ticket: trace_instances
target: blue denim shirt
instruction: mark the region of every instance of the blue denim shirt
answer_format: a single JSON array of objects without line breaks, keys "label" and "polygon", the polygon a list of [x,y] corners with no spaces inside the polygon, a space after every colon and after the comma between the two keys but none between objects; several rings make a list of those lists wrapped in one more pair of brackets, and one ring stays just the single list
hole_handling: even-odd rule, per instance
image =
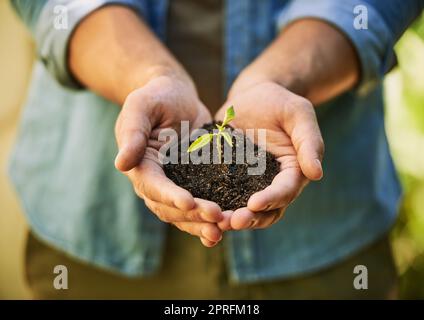
[{"label": "blue denim shirt", "polygon": [[[409,21],[422,9],[423,1],[392,1],[324,0],[319,1],[305,0],[286,1],[282,0],[226,0],[225,66],[227,89],[243,68],[248,64],[272,41],[278,31],[297,19],[311,17],[324,20],[341,30],[352,42],[358,53],[362,69],[362,78],[358,87],[317,108],[318,118],[326,146],[324,166],[325,176],[322,181],[310,184],[288,210],[284,219],[270,228],[263,230],[230,232],[225,240],[231,277],[234,281],[245,282],[288,277],[311,272],[332,264],[357,251],[388,231],[395,220],[401,192],[390,155],[385,132],[381,80],[395,61],[392,46]],[[33,231],[50,244],[86,262],[131,276],[144,275],[154,272],[160,266],[167,226],[157,219],[134,193],[127,178],[115,170],[113,162],[117,151],[113,130],[119,107],[80,87],[68,72],[66,61],[67,42],[76,25],[93,10],[110,3],[117,3],[133,7],[165,42],[167,0],[94,0],[90,1],[66,0],[35,1],[15,0],[13,4],[34,35],[38,50],[39,59],[34,68],[31,85],[17,143],[11,159],[10,173]],[[353,25],[354,5],[365,4],[368,9],[368,30],[356,30]],[[52,27],[56,16],[54,9],[57,5],[66,6],[69,26],[66,30]],[[403,16],[400,20],[392,11]]]}]

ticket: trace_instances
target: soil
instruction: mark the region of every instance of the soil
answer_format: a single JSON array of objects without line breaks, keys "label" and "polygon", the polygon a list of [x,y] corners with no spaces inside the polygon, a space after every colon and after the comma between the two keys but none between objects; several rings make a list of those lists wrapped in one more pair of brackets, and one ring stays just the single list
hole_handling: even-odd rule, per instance
[{"label": "soil", "polygon": [[[272,181],[279,171],[280,164],[270,152],[257,152],[261,150],[257,145],[253,145],[255,152],[255,156],[266,157],[266,167],[265,172],[261,175],[248,175],[248,168],[257,166],[246,163],[240,164],[236,164],[236,145],[237,141],[244,141],[233,137],[232,162],[227,164],[222,159],[221,163],[213,164],[193,164],[190,159],[190,164],[181,164],[180,160],[177,164],[168,164],[164,165],[164,169],[165,173],[173,182],[189,191],[195,197],[209,200],[215,202],[220,206],[222,210],[234,210],[242,207],[246,207],[247,202],[251,195],[266,188]],[[252,144],[251,140],[235,131],[229,126],[228,128],[233,134],[242,138],[247,143]],[[216,129],[215,123],[207,123],[202,128],[211,132]],[[226,142],[222,138],[222,151]],[[179,159],[181,159],[181,148],[180,146]],[[212,144],[215,140],[209,143],[212,151]]]}]

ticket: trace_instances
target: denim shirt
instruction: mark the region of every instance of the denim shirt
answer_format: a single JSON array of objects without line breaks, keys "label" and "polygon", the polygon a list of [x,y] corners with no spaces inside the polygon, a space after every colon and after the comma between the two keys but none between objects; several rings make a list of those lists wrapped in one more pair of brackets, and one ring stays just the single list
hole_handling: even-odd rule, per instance
[{"label": "denim shirt", "polygon": [[[391,4],[383,6],[376,1],[341,0],[291,0],[227,0],[225,6],[225,69],[227,90],[238,74],[273,40],[278,31],[297,19],[310,17],[324,20],[341,30],[356,48],[361,66],[361,81],[356,88],[317,108],[318,118],[326,146],[324,165],[325,176],[321,181],[310,184],[286,212],[285,218],[268,229],[229,232],[225,238],[230,276],[234,282],[249,282],[266,279],[290,277],[318,270],[335,263],[359,250],[387,232],[395,221],[401,192],[390,154],[385,133],[381,80],[395,61],[392,46],[409,21],[418,14],[423,1],[400,2],[399,0],[383,1]],[[54,0],[46,1],[14,0],[13,5],[32,32],[37,44],[39,59],[34,67],[31,84],[17,142],[11,159],[9,171],[33,232],[53,246],[83,261],[131,276],[146,275],[155,271],[161,264],[166,228],[135,194],[129,180],[114,168],[114,158],[117,152],[113,128],[119,109],[116,105],[79,86],[69,73],[66,63],[67,43],[72,32],[79,22],[91,12],[107,4],[116,3],[133,7],[165,43],[167,0]],[[367,4],[369,24],[367,30],[356,30],[353,23],[354,7],[359,4]],[[58,13],[56,5],[66,9],[68,29],[54,28]],[[389,10],[394,10],[405,18],[401,20]]]}]

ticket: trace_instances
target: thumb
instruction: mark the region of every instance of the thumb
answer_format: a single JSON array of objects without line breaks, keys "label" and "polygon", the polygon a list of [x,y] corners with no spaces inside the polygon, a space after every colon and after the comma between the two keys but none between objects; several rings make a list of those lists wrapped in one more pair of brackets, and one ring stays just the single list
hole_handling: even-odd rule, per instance
[{"label": "thumb", "polygon": [[324,150],[324,144],[313,107],[308,101],[308,105],[303,108],[296,107],[294,119],[290,126],[289,134],[297,154],[297,159],[301,169],[306,178],[310,180],[320,180],[323,175],[322,162]]},{"label": "thumb", "polygon": [[125,172],[130,170],[137,166],[141,161],[144,155],[147,145],[151,130],[151,124],[147,116],[142,113],[139,108],[133,108],[130,106],[124,106],[118,118],[115,128],[115,133],[119,151],[115,159],[115,167],[120,171]]}]

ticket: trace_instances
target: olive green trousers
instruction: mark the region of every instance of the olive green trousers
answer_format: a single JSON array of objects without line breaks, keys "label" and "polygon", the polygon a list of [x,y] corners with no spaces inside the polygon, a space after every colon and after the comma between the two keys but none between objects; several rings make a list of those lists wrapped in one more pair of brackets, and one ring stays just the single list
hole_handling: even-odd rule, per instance
[{"label": "olive green trousers", "polygon": [[[162,268],[153,276],[134,279],[125,277],[108,272],[78,261],[52,248],[40,241],[31,232],[28,238],[26,252],[26,277],[34,298],[39,299],[381,299],[396,298],[397,286],[397,276],[389,242],[386,236],[345,261],[316,273],[289,279],[278,279],[252,284],[241,284],[233,283],[229,280],[225,258],[224,246],[221,244],[211,249],[204,248],[197,239],[172,228],[169,232]],[[353,272],[355,265],[366,265],[368,270],[368,290],[358,290],[354,288],[353,281],[356,276]],[[65,265],[68,270],[68,289],[56,290],[52,282],[57,275],[53,273],[55,265]]]}]

